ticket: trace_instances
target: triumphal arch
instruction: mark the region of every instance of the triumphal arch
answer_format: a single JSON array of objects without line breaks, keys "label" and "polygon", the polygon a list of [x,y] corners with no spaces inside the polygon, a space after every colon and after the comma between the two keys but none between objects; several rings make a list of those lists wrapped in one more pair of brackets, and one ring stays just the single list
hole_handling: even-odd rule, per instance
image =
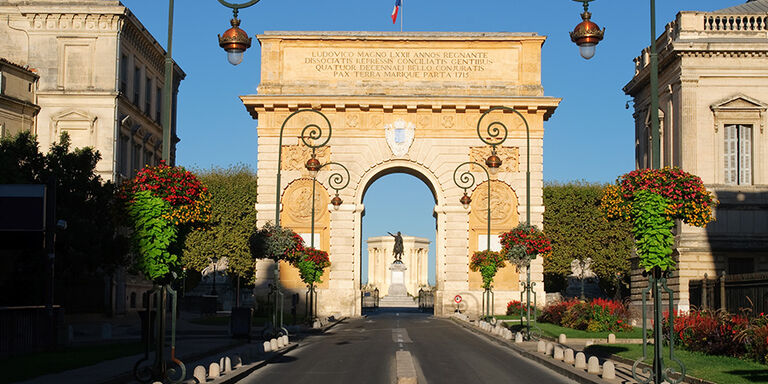
[{"label": "triumphal arch", "polygon": [[[453,297],[458,294],[463,297],[462,309],[479,314],[482,293],[480,273],[469,271],[470,255],[487,246],[487,176],[479,167],[469,168],[477,183],[466,191],[473,201],[467,210],[460,201],[465,191],[454,183],[454,169],[469,160],[483,164],[493,149],[479,138],[490,138],[486,123],[501,122],[508,130],[508,138],[496,150],[503,163],[497,175],[491,177],[491,226],[492,248],[499,243],[495,235],[510,229],[526,218],[526,164],[530,170],[531,223],[542,227],[542,171],[544,122],[553,114],[561,99],[545,96],[541,81],[541,49],[546,37],[531,33],[434,33],[340,32],[267,32],[258,37],[262,49],[261,80],[256,94],[241,97],[252,118],[258,119],[258,209],[259,226],[275,219],[275,202],[280,194],[280,223],[315,241],[315,246],[329,252],[332,265],[318,288],[319,314],[353,316],[361,314],[361,269],[363,201],[367,188],[380,177],[397,171],[419,177],[433,193],[436,224],[435,258],[436,281],[435,314],[446,315],[454,311]],[[335,192],[328,176],[342,169],[333,165],[320,170],[316,180],[314,234],[310,234],[312,211],[312,180],[304,166],[313,153],[305,143],[320,145],[326,138],[312,140],[304,127],[317,126],[332,137],[314,153],[321,163],[334,162],[344,164],[350,173],[350,184],[338,193],[343,202],[338,208],[330,204]],[[520,298],[519,277],[513,266],[507,266],[497,274],[494,284],[496,314],[503,311],[508,300]],[[280,264],[280,285],[290,292],[303,294],[306,290],[292,266]],[[274,266],[270,260],[257,263],[258,291],[273,283]],[[541,303],[544,294],[542,259],[535,259],[531,271]],[[507,106],[521,113],[492,111],[478,132],[478,118],[495,106]],[[524,117],[530,128],[530,154],[527,150]],[[279,154],[281,173],[280,187],[276,189]],[[393,196],[392,205],[408,195]],[[304,108],[323,113],[297,113]]]}]

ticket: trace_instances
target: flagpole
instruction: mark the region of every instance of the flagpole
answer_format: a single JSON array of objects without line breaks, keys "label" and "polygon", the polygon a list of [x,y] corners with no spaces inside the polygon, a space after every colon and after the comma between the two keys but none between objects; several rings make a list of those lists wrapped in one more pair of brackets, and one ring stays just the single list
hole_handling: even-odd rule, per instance
[{"label": "flagpole", "polygon": [[400,19],[401,21],[400,25],[401,29],[401,32],[403,32],[403,28],[404,10],[404,6],[405,0],[401,0],[401,6],[402,10],[401,11],[401,15]]}]

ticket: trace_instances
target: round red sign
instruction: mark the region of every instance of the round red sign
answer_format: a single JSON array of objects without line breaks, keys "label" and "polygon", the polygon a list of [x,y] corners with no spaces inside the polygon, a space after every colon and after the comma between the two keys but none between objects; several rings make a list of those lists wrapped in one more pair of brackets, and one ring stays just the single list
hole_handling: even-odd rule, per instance
[{"label": "round red sign", "polygon": [[460,295],[456,295],[454,298],[455,303],[457,303],[457,304],[461,302],[462,301],[462,297]]}]

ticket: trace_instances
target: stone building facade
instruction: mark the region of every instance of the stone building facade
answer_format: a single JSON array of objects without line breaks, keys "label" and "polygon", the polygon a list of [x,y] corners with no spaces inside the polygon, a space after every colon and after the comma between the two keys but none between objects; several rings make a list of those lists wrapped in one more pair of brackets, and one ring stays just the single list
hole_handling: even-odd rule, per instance
[{"label": "stone building facade", "polygon": [[[5,0],[0,2],[0,53],[9,61],[34,70],[37,78],[36,103],[39,107],[35,122],[24,125],[37,135],[41,151],[45,152],[63,131],[69,133],[73,148],[91,146],[102,155],[95,169],[102,179],[117,182],[131,177],[147,164],[154,165],[160,161],[162,150],[162,107],[165,51],[130,10],[116,0]],[[105,304],[115,313],[140,309],[142,293],[152,285],[144,280],[122,272],[105,277],[104,283],[92,289],[104,289]],[[179,66],[174,65],[173,106],[184,73]],[[171,164],[175,158],[176,132],[174,107],[172,128]]]},{"label": "stone building facade", "polygon": [[[404,284],[409,295],[418,296],[419,289],[428,286],[428,258],[430,241],[424,238],[409,236],[403,236],[403,250],[402,261],[406,268],[404,275]],[[368,286],[378,288],[382,295],[388,293],[391,282],[391,274],[389,268],[394,261],[393,251],[395,239],[391,236],[370,237],[366,240],[368,257],[367,266]]]},{"label": "stone building facade", "polygon": [[[161,157],[162,128],[161,123],[162,92],[164,80],[164,50],[134,15],[117,0],[5,0],[0,5],[0,51],[9,61],[34,69],[39,77],[36,101],[40,108],[35,129],[41,149],[45,151],[64,131],[70,135],[73,147],[92,147],[99,151],[103,159],[97,164],[97,172],[103,179],[117,181],[130,177],[146,164],[156,164]],[[173,94],[175,99],[179,84],[186,74],[175,65]],[[175,122],[172,129],[174,140],[172,144],[171,159],[175,157]]]},{"label": "stone building facade", "polygon": [[41,108],[36,104],[36,92],[39,76],[28,68],[0,58],[0,138],[14,135],[22,131],[35,131],[36,125],[36,117]]},{"label": "stone building facade", "polygon": [[[281,224],[304,234],[310,229],[312,181],[303,166],[312,153],[298,138],[309,134],[304,128],[315,125],[327,133],[332,125],[332,137],[318,157],[321,163],[332,161],[346,165],[351,175],[348,187],[338,192],[344,202],[337,210],[329,204],[332,192],[328,177],[339,168],[322,168],[317,179],[315,216],[316,245],[329,253],[332,264],[318,289],[319,313],[355,316],[361,313],[362,220],[365,213],[363,202],[367,189],[382,176],[393,173],[408,173],[422,180],[433,193],[436,224],[435,248],[436,260],[435,315],[447,315],[453,312],[452,298],[460,293],[470,312],[480,313],[482,293],[480,273],[468,270],[471,254],[485,247],[487,237],[508,231],[526,217],[526,154],[530,154],[531,188],[531,222],[541,227],[543,210],[542,196],[544,122],[553,114],[561,99],[545,96],[541,81],[541,49],[546,37],[531,33],[459,33],[315,32],[266,32],[258,37],[262,48],[261,79],[256,95],[241,96],[247,110],[258,123],[258,225],[274,220],[279,209]],[[478,138],[478,120],[494,106],[507,106],[520,113],[492,111],[484,122],[502,122],[508,131],[508,138],[498,150],[504,164],[496,177],[492,177],[490,197],[487,193],[488,182],[485,172],[475,167],[468,168],[476,183],[465,191],[474,200],[468,210],[459,202],[465,190],[455,184],[453,173],[458,166],[470,160],[483,164],[491,149]],[[520,297],[520,287],[515,269],[509,266],[500,271],[494,284],[496,313],[504,312],[507,301]],[[257,292],[262,295],[273,282],[274,264],[263,260],[256,265]],[[290,290],[306,290],[295,283],[296,269],[280,264],[280,284]],[[544,297],[542,258],[535,259],[532,266],[532,278],[542,302]],[[489,199],[492,207],[491,230],[488,235],[486,209]],[[526,121],[530,129],[530,152],[526,142]],[[278,167],[282,178],[278,187]]]},{"label": "stone building facade", "polygon": [[[656,41],[660,61],[659,82],[661,141],[661,166],[676,166],[701,177],[707,188],[715,193],[720,203],[715,212],[716,220],[705,228],[697,228],[679,223],[676,239],[676,251],[679,264],[670,284],[679,297],[679,309],[690,309],[689,281],[704,278],[705,273],[711,278],[722,273],[737,274],[768,271],[768,135],[765,131],[768,117],[768,0],[753,0],[741,5],[712,12],[680,12]],[[641,168],[650,167],[650,120],[649,51],[647,47],[635,61],[636,70],[633,78],[623,90],[635,99],[636,167]],[[633,298],[638,302],[644,279],[636,269],[632,279]]]}]

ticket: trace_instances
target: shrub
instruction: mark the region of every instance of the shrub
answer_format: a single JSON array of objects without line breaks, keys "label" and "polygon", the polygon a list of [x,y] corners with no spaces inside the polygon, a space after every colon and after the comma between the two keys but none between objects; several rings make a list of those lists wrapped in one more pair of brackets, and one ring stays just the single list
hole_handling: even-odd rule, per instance
[{"label": "shrub", "polygon": [[548,322],[565,327],[592,332],[619,332],[633,329],[629,322],[629,310],[623,303],[616,301],[601,299],[595,299],[589,302],[585,302],[574,299],[553,304],[544,308],[542,315],[539,320],[543,322]]},{"label": "shrub", "polygon": [[483,289],[490,289],[495,275],[499,269],[505,266],[504,260],[499,252],[484,250],[482,251],[476,251],[472,256],[469,267],[471,271],[480,271],[483,281]]},{"label": "shrub", "polygon": [[[522,311],[527,311],[527,308],[525,304],[521,302],[516,300],[511,300],[507,305],[506,315],[520,315]],[[532,306],[531,309],[532,312],[536,310],[536,308]]]}]

